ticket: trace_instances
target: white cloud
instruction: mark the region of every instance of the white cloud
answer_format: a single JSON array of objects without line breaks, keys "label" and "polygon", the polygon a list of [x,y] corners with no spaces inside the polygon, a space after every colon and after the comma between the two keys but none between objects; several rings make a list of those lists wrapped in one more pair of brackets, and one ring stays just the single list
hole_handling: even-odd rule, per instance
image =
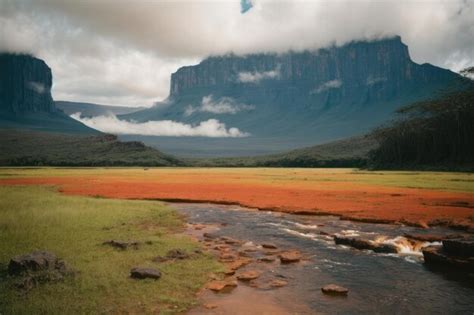
[{"label": "white cloud", "polygon": [[340,80],[330,80],[332,81],[328,81],[322,84],[317,88],[310,93],[319,93],[332,89],[336,89],[341,87],[342,83]]},{"label": "white cloud", "polygon": [[34,91],[39,94],[43,94],[45,92],[46,88],[47,87],[43,84],[39,82],[31,81],[28,85],[30,86],[28,87]]},{"label": "white cloud", "polygon": [[[132,3],[128,0],[102,1],[85,0],[79,1],[49,0],[34,1],[24,0],[0,0],[0,50],[35,53],[52,67],[54,79],[53,95],[56,99],[136,106],[149,105],[168,96],[170,76],[178,67],[196,63],[204,57],[232,52],[236,54],[311,50],[335,44],[340,45],[352,40],[375,39],[398,34],[409,47],[411,56],[417,63],[427,62],[457,71],[474,63],[474,0],[414,0],[369,0],[293,1],[253,0],[251,9],[241,15],[240,0],[216,1],[159,1],[137,0]],[[130,16],[140,17],[131,23]]]},{"label": "white cloud", "polygon": [[224,97],[214,100],[212,95],[210,95],[203,97],[200,107],[195,107],[191,105],[187,107],[185,112],[185,116],[189,116],[196,112],[206,112],[216,114],[235,114],[241,111],[254,109],[254,106],[243,104],[239,104],[233,99],[229,97]]},{"label": "white cloud", "polygon": [[240,72],[238,75],[238,81],[244,83],[258,83],[262,80],[279,78],[280,74],[280,71],[278,67],[277,69],[269,71],[261,72]]},{"label": "white cloud", "polygon": [[182,137],[186,136],[199,137],[229,137],[233,138],[250,136],[249,134],[241,131],[237,128],[227,128],[225,124],[215,119],[211,119],[201,122],[196,125],[186,124],[170,120],[154,121],[150,121],[142,123],[120,120],[114,116],[109,116],[81,117],[81,113],[76,113],[70,116],[90,127],[103,132],[115,134],[141,135],[154,136],[173,136]]},{"label": "white cloud", "polygon": [[386,81],[388,79],[384,77],[368,77],[366,83],[369,86]]}]

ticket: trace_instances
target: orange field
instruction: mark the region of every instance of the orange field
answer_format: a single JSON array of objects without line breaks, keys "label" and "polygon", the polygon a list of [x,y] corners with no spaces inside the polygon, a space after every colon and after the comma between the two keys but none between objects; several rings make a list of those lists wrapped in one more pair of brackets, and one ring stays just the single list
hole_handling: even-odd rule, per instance
[{"label": "orange field", "polygon": [[332,214],[355,220],[386,223],[398,222],[413,225],[445,225],[472,230],[474,226],[474,198],[473,187],[474,175],[458,173],[411,173],[389,172],[381,173],[356,171],[348,169],[321,170],[312,169],[181,169],[48,169],[32,170],[10,169],[0,177],[0,185],[51,185],[58,186],[60,191],[66,194],[131,199],[155,199],[173,201],[189,201],[237,204],[249,207],[276,211],[321,214]]}]

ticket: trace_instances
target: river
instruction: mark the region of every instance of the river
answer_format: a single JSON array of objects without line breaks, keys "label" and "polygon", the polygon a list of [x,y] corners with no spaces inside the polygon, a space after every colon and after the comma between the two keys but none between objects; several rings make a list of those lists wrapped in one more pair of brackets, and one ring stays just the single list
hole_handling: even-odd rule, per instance
[{"label": "river", "polygon": [[[474,314],[474,282],[472,278],[432,271],[425,266],[419,247],[427,245],[411,246],[402,235],[406,233],[454,233],[444,228],[433,228],[429,230],[406,226],[352,222],[332,216],[317,216],[297,215],[248,209],[236,206],[201,204],[175,203],[174,207],[188,218],[188,222],[199,224],[214,224],[220,227],[214,234],[239,239],[251,244],[272,243],[281,248],[297,249],[303,253],[308,260],[296,266],[288,266],[277,263],[267,271],[289,280],[286,287],[269,292],[276,302],[290,301],[295,305],[302,305],[311,313],[333,314],[337,313],[350,314],[375,313],[394,314]],[[335,244],[333,238],[324,233],[367,238],[397,245],[399,254],[377,254],[371,251],[363,251]],[[327,296],[321,293],[321,287],[332,282],[350,289],[348,297],[339,297]]]}]

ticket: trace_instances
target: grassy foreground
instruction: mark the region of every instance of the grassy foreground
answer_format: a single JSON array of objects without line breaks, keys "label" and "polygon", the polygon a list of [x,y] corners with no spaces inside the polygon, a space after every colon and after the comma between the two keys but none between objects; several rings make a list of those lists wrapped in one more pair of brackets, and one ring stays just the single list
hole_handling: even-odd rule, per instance
[{"label": "grassy foreground", "polygon": [[[0,314],[23,313],[33,314],[110,313],[176,313],[184,311],[196,303],[195,293],[205,282],[209,273],[220,270],[219,264],[206,254],[197,254],[186,260],[158,264],[151,261],[154,256],[166,254],[168,250],[178,248],[190,251],[198,248],[198,244],[187,237],[179,234],[183,227],[183,221],[175,211],[158,202],[146,201],[132,201],[66,196],[58,194],[53,188],[15,186],[0,186],[0,282]],[[54,252],[76,271],[76,275],[61,282],[43,284],[23,295],[14,287],[15,279],[7,276],[6,271],[9,260],[13,256],[30,252],[36,249]],[[163,274],[161,280],[134,280],[128,277],[130,269],[136,266],[159,268]],[[109,239],[149,241],[153,243],[143,245],[137,250],[120,251],[101,244]]]}]

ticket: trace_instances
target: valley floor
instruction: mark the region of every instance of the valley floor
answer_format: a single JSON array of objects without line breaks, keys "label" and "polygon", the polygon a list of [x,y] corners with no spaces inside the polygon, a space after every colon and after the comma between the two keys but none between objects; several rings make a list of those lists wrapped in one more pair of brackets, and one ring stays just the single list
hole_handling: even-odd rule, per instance
[{"label": "valley floor", "polygon": [[474,173],[424,172],[372,172],[353,169],[288,169],[250,168],[87,168],[66,169],[68,168],[8,169],[0,169],[0,185],[51,185],[58,186],[60,191],[69,195],[96,196],[125,199],[142,199],[236,204],[259,209],[294,213],[317,214],[333,214],[347,219],[371,222],[390,223],[400,223],[417,226],[444,225],[470,231],[474,230]]}]

